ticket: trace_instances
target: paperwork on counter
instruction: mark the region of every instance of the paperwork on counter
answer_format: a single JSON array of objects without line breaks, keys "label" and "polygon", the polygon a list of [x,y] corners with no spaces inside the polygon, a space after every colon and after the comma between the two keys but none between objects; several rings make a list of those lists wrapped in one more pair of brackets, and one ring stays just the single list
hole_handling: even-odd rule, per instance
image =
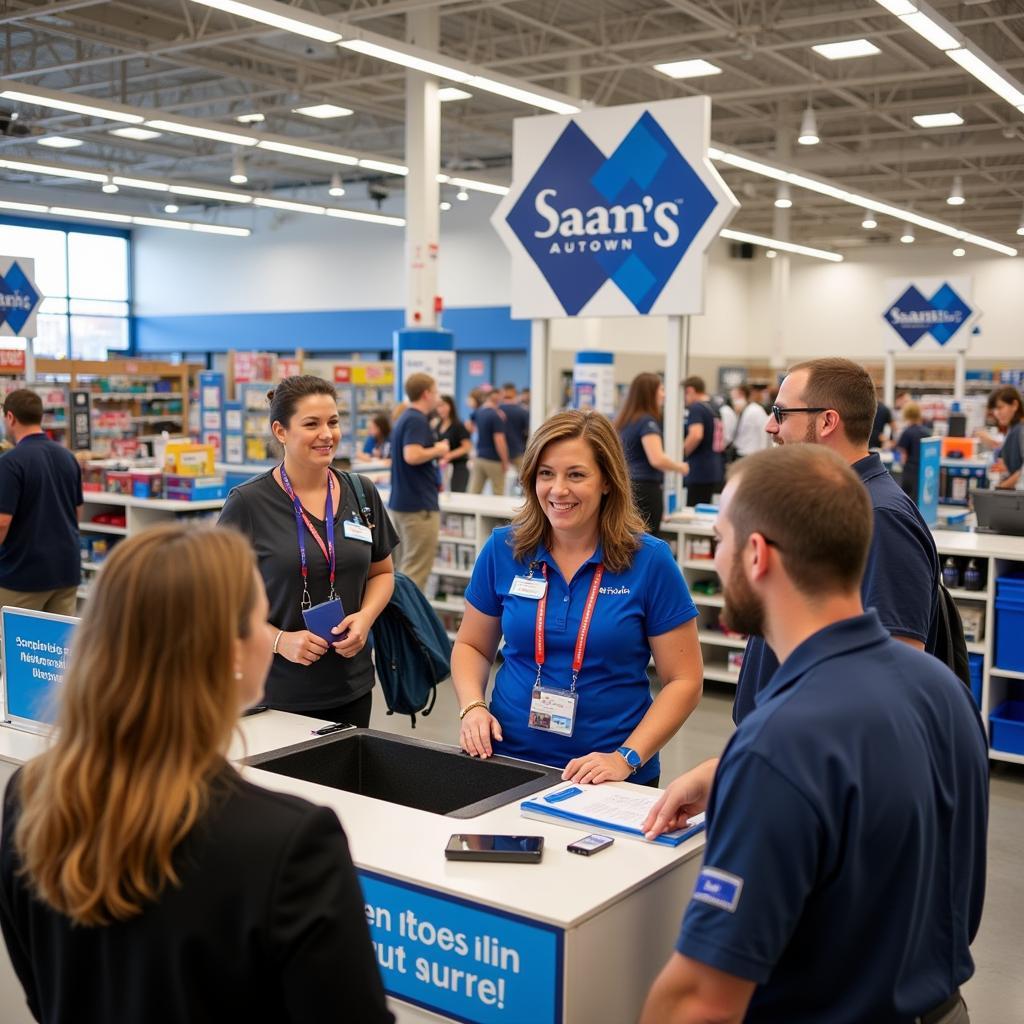
[{"label": "paperwork on counter", "polygon": [[[613,831],[645,841],[641,827],[653,806],[662,795],[660,791],[634,792],[603,785],[567,785],[548,793],[529,798],[520,804],[522,816],[570,826],[584,826]],[[703,813],[689,819],[686,827],[665,834],[652,841],[663,845],[676,846],[703,830],[705,817]]]}]

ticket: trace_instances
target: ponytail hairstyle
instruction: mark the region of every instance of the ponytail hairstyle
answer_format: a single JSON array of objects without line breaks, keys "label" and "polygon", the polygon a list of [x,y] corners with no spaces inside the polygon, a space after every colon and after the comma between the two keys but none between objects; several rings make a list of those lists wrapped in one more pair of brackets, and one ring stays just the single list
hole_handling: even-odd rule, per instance
[{"label": "ponytail hairstyle", "polygon": [[333,384],[321,378],[309,374],[283,378],[276,387],[267,392],[269,407],[269,420],[271,428],[276,421],[287,429],[299,403],[303,398],[313,395],[327,395],[336,401],[337,393]]},{"label": "ponytail hairstyle", "polygon": [[234,674],[235,639],[247,636],[259,589],[253,552],[243,536],[229,529],[176,524],[155,527],[121,542],[109,556],[94,585],[75,636],[67,670],[60,690],[57,727],[50,749],[24,767],[17,782],[21,811],[13,840],[33,894],[77,925],[102,925],[134,917],[168,885],[179,884],[172,855],[206,808],[212,778],[226,766],[225,753],[240,711],[241,698]]}]

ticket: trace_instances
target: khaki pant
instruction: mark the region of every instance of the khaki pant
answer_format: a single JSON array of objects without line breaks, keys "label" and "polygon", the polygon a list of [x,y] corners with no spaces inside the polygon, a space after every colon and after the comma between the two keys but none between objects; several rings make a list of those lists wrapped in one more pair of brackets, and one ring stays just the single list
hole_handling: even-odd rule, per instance
[{"label": "khaki pant", "polygon": [[505,495],[505,471],[500,461],[483,459],[478,457],[473,460],[469,485],[469,494],[479,494],[483,492],[484,484],[488,479],[491,483],[494,495]]},{"label": "khaki pant", "polygon": [[[970,1020],[967,1008],[962,998],[957,1005],[951,1010],[940,1018],[935,1024],[970,1024]],[[919,1023],[923,1018],[919,1017],[914,1020]]]},{"label": "khaki pant", "polygon": [[10,590],[0,587],[0,607],[9,606],[24,609],[74,616],[77,611],[77,586],[51,590],[26,592]]},{"label": "khaki pant", "polygon": [[390,516],[400,538],[400,544],[394,554],[397,569],[410,578],[420,590],[424,589],[436,558],[440,524],[440,513],[436,511],[423,511],[413,512],[391,511]]}]

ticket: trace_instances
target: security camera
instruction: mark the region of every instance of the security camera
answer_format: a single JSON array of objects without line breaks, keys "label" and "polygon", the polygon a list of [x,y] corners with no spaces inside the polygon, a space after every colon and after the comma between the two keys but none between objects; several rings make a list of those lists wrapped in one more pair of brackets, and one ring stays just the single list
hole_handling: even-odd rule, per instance
[{"label": "security camera", "polygon": [[386,187],[379,183],[371,182],[368,186],[368,197],[375,201],[376,205],[380,209],[384,201],[389,197],[390,193]]}]

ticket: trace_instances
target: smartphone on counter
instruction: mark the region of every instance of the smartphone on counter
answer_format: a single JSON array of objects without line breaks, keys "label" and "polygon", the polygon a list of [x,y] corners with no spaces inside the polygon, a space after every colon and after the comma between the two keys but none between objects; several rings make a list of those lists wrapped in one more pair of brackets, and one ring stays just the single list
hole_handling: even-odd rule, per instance
[{"label": "smartphone on counter", "polygon": [[542,858],[544,841],[542,836],[523,836],[480,834],[452,834],[449,840],[445,852],[446,859],[451,860],[523,863],[539,863]]},{"label": "smartphone on counter", "polygon": [[567,851],[583,856],[590,856],[607,848],[613,844],[614,838],[606,835],[594,833],[586,836],[567,845]]}]

